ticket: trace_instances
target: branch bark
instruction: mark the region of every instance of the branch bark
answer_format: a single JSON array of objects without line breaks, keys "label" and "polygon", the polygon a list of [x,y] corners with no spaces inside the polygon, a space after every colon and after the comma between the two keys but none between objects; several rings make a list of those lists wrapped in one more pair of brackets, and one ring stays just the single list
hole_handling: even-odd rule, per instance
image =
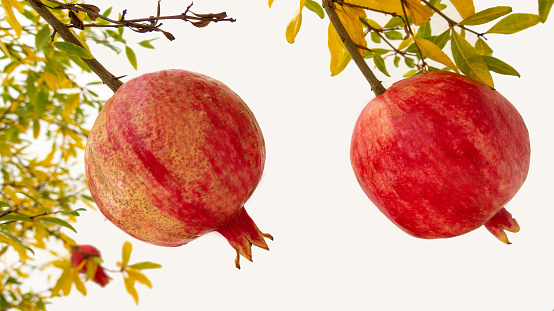
[{"label": "branch bark", "polygon": [[[40,0],[27,0],[31,6],[47,23],[51,25],[64,41],[73,43],[84,48],[80,41],[76,38],[66,25],[61,22],[44,6]],[[114,93],[123,83],[112,74],[99,62],[94,58],[92,59],[82,59],[85,64],[94,72]]]},{"label": "branch bark", "polygon": [[341,22],[334,8],[333,0],[323,0],[323,6],[333,26],[336,30],[350,55],[370,85],[372,90],[376,96],[382,95],[386,90],[379,79],[374,74],[358,50],[358,48],[351,38]]}]

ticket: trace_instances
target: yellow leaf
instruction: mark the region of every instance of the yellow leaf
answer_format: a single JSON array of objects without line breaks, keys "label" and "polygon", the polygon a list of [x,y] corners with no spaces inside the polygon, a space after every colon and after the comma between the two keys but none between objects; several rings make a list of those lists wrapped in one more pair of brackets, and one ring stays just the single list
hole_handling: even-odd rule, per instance
[{"label": "yellow leaf", "polygon": [[274,0],[268,0],[268,5],[271,9],[272,3],[273,5]]},{"label": "yellow leaf", "polygon": [[474,5],[473,0],[450,0],[450,1],[454,6],[463,19],[464,19],[474,14],[475,14],[475,9]]},{"label": "yellow leaf", "polygon": [[328,33],[328,46],[330,53],[331,58],[330,63],[330,67],[331,75],[333,76],[337,75],[344,70],[351,58],[350,54],[346,51],[344,46],[340,38],[333,25],[329,22]]},{"label": "yellow leaf", "polygon": [[79,274],[77,269],[74,269],[72,273],[72,280],[75,284],[75,286],[80,293],[84,296],[88,295],[87,294],[87,291],[85,286],[81,279],[80,280]]},{"label": "yellow leaf", "polygon": [[17,252],[19,256],[21,262],[23,262],[30,258],[27,255],[27,249],[22,245],[16,242],[7,236],[6,236],[0,232],[0,243],[8,244],[9,245],[13,247]]},{"label": "yellow leaf", "polygon": [[58,78],[53,74],[49,72],[45,71],[42,75],[38,82],[40,82],[44,81],[52,91],[56,92],[58,87],[60,83]]},{"label": "yellow leaf", "polygon": [[142,284],[146,285],[147,287],[152,288],[152,285],[149,279],[141,272],[137,270],[130,268],[128,268],[125,270],[129,277],[137,281]]},{"label": "yellow leaf", "polygon": [[52,161],[57,150],[56,148],[56,144],[54,143],[50,152],[45,159],[44,159],[36,164],[38,166],[46,167],[47,168],[53,166]]},{"label": "yellow leaf", "polygon": [[135,287],[135,280],[127,277],[128,278],[124,278],[124,283],[126,290],[133,298],[136,304],[138,305],[139,297],[138,298],[138,293]]},{"label": "yellow leaf", "polygon": [[398,50],[402,50],[406,48],[411,45],[413,41],[413,37],[410,36],[408,39],[403,40],[400,44],[398,48]]},{"label": "yellow leaf", "polygon": [[9,57],[10,60],[14,60],[13,59],[7,48],[7,47],[0,39],[0,48],[4,53],[7,57]]},{"label": "yellow leaf", "polygon": [[292,43],[294,43],[296,37],[300,29],[302,21],[302,11],[304,7],[306,0],[301,0],[300,2],[300,6],[286,28],[286,38],[287,42]]},{"label": "yellow leaf", "polygon": [[[366,17],[365,10],[358,8],[353,8],[345,6],[339,6],[336,10],[338,16],[341,22],[348,33],[353,42],[357,45],[363,47],[367,47],[367,42],[365,38],[365,34],[363,26],[359,21],[360,17]],[[360,54],[362,55],[366,54],[364,49],[359,49]]]},{"label": "yellow leaf", "polygon": [[12,187],[5,187],[3,190],[5,196],[9,197],[14,203],[15,205],[19,205],[21,203],[22,199],[20,199],[17,195],[11,188]]},{"label": "yellow leaf", "polygon": [[[404,14],[400,0],[390,1],[392,0],[376,0],[376,1],[379,5],[381,8],[381,10],[389,13],[393,13],[397,14],[402,15]],[[364,2],[366,1],[368,0],[364,0]]]},{"label": "yellow leaf", "polygon": [[1,84],[1,86],[4,86],[9,80],[10,74],[17,68],[18,64],[17,63],[13,63],[9,65],[8,65],[4,73],[6,75]]},{"label": "yellow leaf", "polygon": [[121,266],[123,267],[128,265],[130,258],[130,257],[132,250],[132,245],[130,242],[126,241],[127,242],[124,242],[122,249],[122,259]]},{"label": "yellow leaf", "polygon": [[[76,94],[73,94],[69,95],[68,99],[63,108],[61,112],[62,118],[63,116],[64,121],[75,125],[71,117],[71,114],[79,107],[80,101],[80,96],[77,92]],[[68,131],[68,134],[71,136],[70,132],[72,131]]]},{"label": "yellow leaf", "polygon": [[425,6],[418,0],[405,0],[406,7],[409,15],[412,17],[414,24],[418,26],[428,22],[433,14],[434,13]]},{"label": "yellow leaf", "polygon": [[424,56],[443,64],[455,71],[459,73],[457,68],[448,55],[443,52],[442,49],[430,41],[422,38],[415,37],[414,40]]},{"label": "yellow leaf", "polygon": [[21,25],[16,18],[13,11],[13,7],[17,7],[18,5],[16,0],[0,0],[1,2],[2,8],[4,9],[6,16],[6,20],[15,32],[18,37],[21,36],[22,32],[22,27]]}]

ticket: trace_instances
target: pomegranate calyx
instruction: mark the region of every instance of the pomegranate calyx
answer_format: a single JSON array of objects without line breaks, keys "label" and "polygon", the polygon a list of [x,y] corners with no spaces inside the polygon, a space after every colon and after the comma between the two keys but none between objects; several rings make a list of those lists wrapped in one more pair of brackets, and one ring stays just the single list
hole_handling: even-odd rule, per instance
[{"label": "pomegranate calyx", "polygon": [[503,208],[498,212],[491,218],[485,223],[485,227],[499,240],[506,244],[511,244],[511,242],[509,241],[505,230],[514,233],[519,232],[520,227],[516,220],[512,216],[505,208]]},{"label": "pomegranate calyx", "polygon": [[264,238],[273,239],[271,235],[260,231],[254,222],[247,213],[243,206],[237,213],[226,220],[216,231],[225,237],[231,245],[236,251],[237,255],[235,261],[235,266],[240,270],[240,254],[248,260],[252,262],[252,255],[251,246],[254,245],[266,250],[270,250]]}]

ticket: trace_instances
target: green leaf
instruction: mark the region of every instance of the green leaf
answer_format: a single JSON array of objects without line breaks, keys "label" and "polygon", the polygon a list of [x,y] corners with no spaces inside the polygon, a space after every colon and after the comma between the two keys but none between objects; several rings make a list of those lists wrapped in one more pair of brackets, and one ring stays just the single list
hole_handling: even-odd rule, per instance
[{"label": "green leaf", "polygon": [[452,53],[455,63],[460,71],[467,76],[482,82],[494,88],[494,83],[491,75],[485,62],[476,49],[459,34],[453,30],[451,43]]},{"label": "green leaf", "polygon": [[11,245],[15,247],[16,245],[25,249],[29,251],[34,255],[35,254],[33,250],[29,247],[23,244],[18,238],[3,230],[0,230],[0,234],[1,234],[7,237],[11,240],[17,244],[13,245]]},{"label": "green leaf", "polygon": [[397,16],[396,16],[394,17],[393,17],[385,24],[384,28],[389,28],[404,27],[404,20],[401,18]]},{"label": "green leaf", "polygon": [[10,204],[7,203],[3,201],[0,201],[0,208],[3,207],[10,207]]},{"label": "green leaf", "polygon": [[387,39],[392,40],[402,40],[403,38],[403,34],[398,31],[393,30],[391,31],[386,31],[384,34]]},{"label": "green leaf", "polygon": [[1,218],[0,217],[0,221],[21,221],[28,222],[32,222],[34,221],[30,218],[22,215],[11,213],[13,214],[8,214]]},{"label": "green leaf", "polygon": [[540,20],[543,24],[547,19],[549,14],[552,7],[554,3],[554,0],[539,0],[539,14]]},{"label": "green leaf", "polygon": [[136,55],[132,48],[131,48],[128,46],[127,45],[125,51],[129,62],[136,71],[138,67],[137,59]]},{"label": "green leaf", "polygon": [[44,222],[56,224],[67,228],[75,232],[76,233],[77,232],[75,228],[67,222],[64,220],[58,218],[52,217],[40,217],[36,218],[36,219]]},{"label": "green leaf", "polygon": [[540,19],[538,15],[533,14],[521,13],[514,13],[509,15],[502,19],[489,29],[486,33],[512,34],[523,30],[533,26],[539,23]]},{"label": "green leaf", "polygon": [[387,71],[386,66],[384,60],[379,54],[375,53],[374,54],[373,59],[376,67],[383,73],[387,76],[390,77],[390,75]]},{"label": "green leaf", "polygon": [[33,120],[33,138],[36,139],[37,139],[40,133],[40,120],[36,119],[38,120]]},{"label": "green leaf", "polygon": [[160,38],[153,38],[155,39],[145,40],[144,40],[138,43],[140,46],[151,49],[155,49],[155,47],[150,43],[153,41],[158,39]]},{"label": "green leaf", "polygon": [[425,38],[431,36],[431,27],[430,22],[426,22],[418,28],[416,35],[416,37]]},{"label": "green leaf", "polygon": [[317,2],[312,0],[307,0],[305,4],[305,7],[311,11],[315,13],[322,19],[325,17],[324,10],[321,5]]},{"label": "green leaf", "polygon": [[37,200],[37,199],[30,195],[23,192],[16,192],[23,195],[29,198],[33,201],[39,206],[43,208],[45,207]]},{"label": "green leaf", "polygon": [[486,62],[489,69],[490,70],[497,73],[505,75],[510,75],[520,77],[520,74],[512,67],[506,63],[494,57],[490,56],[482,56],[483,60]]},{"label": "green leaf", "polygon": [[381,42],[381,38],[378,33],[374,32],[371,32],[371,40],[375,43],[379,43]]},{"label": "green leaf", "polygon": [[49,25],[46,25],[38,31],[35,37],[35,45],[38,50],[42,50],[48,43],[50,39],[50,30],[48,26]]},{"label": "green leaf", "polygon": [[148,261],[143,261],[145,262],[141,262],[130,265],[129,267],[137,270],[156,269],[163,267],[159,264]]},{"label": "green leaf", "polygon": [[475,46],[475,47],[477,51],[480,55],[488,56],[492,55],[493,51],[487,43],[481,38],[480,38],[476,41]]},{"label": "green leaf", "polygon": [[444,49],[444,48],[450,39],[450,32],[451,31],[447,30],[442,33],[434,38],[432,41],[435,45],[437,45],[440,49]]},{"label": "green leaf", "polygon": [[503,16],[508,14],[512,12],[512,8],[508,6],[499,6],[495,7],[489,8],[474,14],[468,17],[458,24],[463,25],[479,25],[484,24]]},{"label": "green leaf", "polygon": [[77,45],[70,42],[54,42],[53,44],[56,48],[65,53],[69,55],[76,56],[77,56],[84,59],[92,59],[93,57],[91,53],[87,50],[82,47]]},{"label": "green leaf", "polygon": [[94,199],[90,196],[82,194],[81,197],[89,201],[94,202]]}]

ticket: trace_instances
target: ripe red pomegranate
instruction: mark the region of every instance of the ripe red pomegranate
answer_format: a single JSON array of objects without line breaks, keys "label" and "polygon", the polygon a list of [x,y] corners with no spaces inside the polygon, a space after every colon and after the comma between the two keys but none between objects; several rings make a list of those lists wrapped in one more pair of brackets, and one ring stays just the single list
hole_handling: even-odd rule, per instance
[{"label": "ripe red pomegranate", "polygon": [[[93,257],[101,257],[100,251],[95,247],[91,245],[77,245],[73,247],[70,261],[73,266],[78,267],[84,260],[92,261]],[[108,276],[100,265],[98,265],[94,274],[92,281],[96,283],[102,287],[104,287],[111,281],[111,277]],[[89,267],[86,262],[79,272],[82,274],[86,274]]]},{"label": "ripe red pomegranate", "polygon": [[407,233],[420,238],[445,238],[457,236],[473,230],[483,225],[500,240],[509,244],[505,231],[518,232],[519,225],[504,208],[524,183],[528,172],[530,159],[530,145],[528,131],[521,116],[511,103],[495,90],[468,77],[449,72],[429,72],[399,81],[390,87],[384,94],[373,99],[363,110],[354,128],[351,144],[351,163],[359,184],[370,199],[391,221]]},{"label": "ripe red pomegranate", "polygon": [[264,237],[272,239],[271,235],[262,233],[249,216],[243,206],[252,194],[261,178],[265,159],[265,145],[261,130],[251,111],[239,96],[221,82],[203,75],[183,70],[166,70],[139,76],[122,85],[107,102],[93,125],[85,151],[85,167],[90,191],[101,212],[113,223],[122,230],[142,241],[161,246],[178,246],[183,245],[211,231],[216,231],[223,235],[237,252],[236,265],[239,269],[239,254],[251,261],[251,244],[268,250]]}]

